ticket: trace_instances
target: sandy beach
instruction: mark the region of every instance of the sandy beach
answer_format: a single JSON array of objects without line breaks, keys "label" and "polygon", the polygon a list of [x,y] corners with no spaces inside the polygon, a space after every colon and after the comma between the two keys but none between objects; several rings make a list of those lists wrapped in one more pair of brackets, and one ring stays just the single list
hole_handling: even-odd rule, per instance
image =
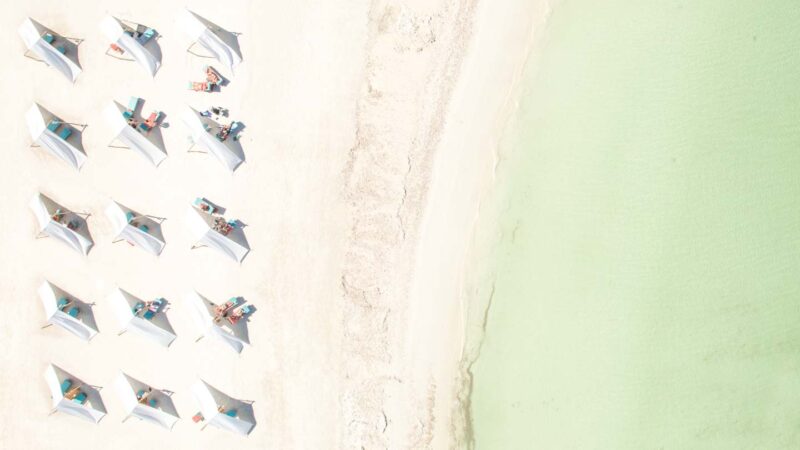
[{"label": "sandy beach", "polygon": [[[9,157],[0,176],[7,220],[3,221],[0,284],[6,309],[0,329],[2,345],[0,446],[11,449],[84,448],[262,448],[299,449],[454,448],[465,422],[458,399],[463,379],[459,365],[463,340],[463,274],[482,192],[492,183],[496,144],[513,103],[514,90],[537,28],[548,12],[547,4],[512,0],[500,6],[474,0],[317,2],[231,1],[223,8],[211,1],[192,2],[192,10],[239,35],[244,62],[233,72],[212,61],[185,53],[191,41],[177,28],[176,19],[184,5],[147,1],[129,4],[80,0],[68,3],[41,1],[6,10],[0,42],[1,58],[9,64],[4,85],[3,123],[12,124],[0,138]],[[188,105],[198,110],[220,104],[245,126],[241,139],[246,161],[231,175],[211,155],[189,152],[188,132],[179,117]],[[107,147],[114,137],[101,113],[112,100],[125,105],[130,95],[144,98],[144,111],[164,111],[163,136],[168,156],[158,168],[131,150]],[[240,295],[257,308],[248,321],[250,345],[239,354],[208,338],[200,340],[182,299],[193,290],[216,302]],[[227,217],[241,220],[252,251],[240,265],[207,248],[192,250],[184,215],[195,197],[205,197],[225,208]],[[121,335],[107,298],[117,286],[145,299],[164,297],[169,303],[166,314],[178,337],[168,349],[128,332]],[[35,101],[68,122],[88,125],[80,138],[89,159],[79,173],[33,144],[22,117]],[[154,79],[135,64],[105,56],[108,44],[98,25],[107,14],[157,29],[164,60]],[[97,426],[51,411],[50,395],[42,376],[50,362],[102,388],[107,415]],[[53,69],[23,56],[24,47],[15,30],[27,16],[66,36],[83,39],[78,48],[82,72],[73,86]],[[110,384],[120,371],[170,392],[181,418],[170,432],[126,417]],[[27,203],[38,191],[75,211],[85,211],[95,246],[85,258],[51,238],[36,239],[36,223]],[[188,388],[200,378],[235,398],[252,401],[257,425],[247,438],[191,422],[198,408]],[[100,333],[87,344],[45,323],[44,311],[35,291],[46,279],[93,306]],[[159,258],[121,242],[117,244],[104,211],[112,199],[143,213],[164,218],[165,248]],[[202,66],[210,63],[232,82],[212,95],[186,90],[186,82],[202,76]]]}]

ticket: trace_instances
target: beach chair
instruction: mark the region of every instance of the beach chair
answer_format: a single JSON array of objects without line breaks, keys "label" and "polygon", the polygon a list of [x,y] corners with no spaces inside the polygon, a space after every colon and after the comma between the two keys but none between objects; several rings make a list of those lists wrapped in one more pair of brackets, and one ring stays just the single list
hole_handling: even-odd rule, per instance
[{"label": "beach chair", "polygon": [[48,125],[47,128],[49,130],[53,132],[54,132],[58,129],[61,124],[61,122],[57,120],[51,120]]},{"label": "beach chair", "polygon": [[72,386],[72,381],[69,379],[65,379],[61,382],[61,386],[62,394],[66,394],[66,393]]},{"label": "beach chair", "polygon": [[42,39],[49,44],[51,44],[53,43],[55,39],[53,35],[50,33],[45,33],[44,35],[43,33]]},{"label": "beach chair", "polygon": [[72,129],[68,126],[65,125],[59,134],[59,137],[65,140],[67,140],[72,133]]},{"label": "beach chair", "polygon": [[63,311],[64,308],[69,304],[69,300],[65,297],[62,297],[58,299],[57,305],[58,309]]},{"label": "beach chair", "polygon": [[193,422],[198,423],[204,420],[204,417],[201,412],[197,412],[192,418]]},{"label": "beach chair", "polygon": [[254,311],[254,308],[250,305],[243,305],[240,310],[243,315],[248,315]]},{"label": "beach chair", "polygon": [[72,400],[75,402],[80,404],[84,404],[86,402],[87,398],[87,394],[83,392],[81,392]]},{"label": "beach chair", "polygon": [[152,128],[156,126],[158,122],[161,118],[162,114],[159,110],[154,112],[153,111],[145,122],[150,128]]},{"label": "beach chair", "polygon": [[151,39],[155,37],[157,31],[151,28],[147,28],[139,37],[138,40],[141,45],[144,45],[148,43]]},{"label": "beach chair", "polygon": [[132,313],[135,315],[139,313],[144,307],[145,306],[144,302],[140,301],[134,305],[132,309]]}]

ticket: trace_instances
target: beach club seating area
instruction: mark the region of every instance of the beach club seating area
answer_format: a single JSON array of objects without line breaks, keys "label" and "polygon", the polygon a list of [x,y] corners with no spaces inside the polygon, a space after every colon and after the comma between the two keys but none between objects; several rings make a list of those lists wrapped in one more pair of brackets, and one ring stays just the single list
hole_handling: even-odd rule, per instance
[{"label": "beach club seating area", "polygon": [[[185,302],[174,306],[165,296],[141,297],[119,288],[112,289],[105,300],[97,303],[86,301],[45,280],[37,290],[45,313],[40,333],[51,333],[59,339],[90,341],[102,330],[114,339],[136,339],[139,346],[162,346],[167,352],[179,335],[213,336],[224,344],[221,351],[204,342],[195,345],[209,347],[209,352],[234,350],[238,354],[249,342],[247,325],[257,308],[238,295],[217,305],[192,291]],[[61,204],[82,205],[86,199],[75,198],[72,186],[52,186],[47,194],[35,191],[29,205],[38,226],[34,252],[49,252],[68,266],[71,258],[90,258],[96,242],[89,229],[102,231],[102,246],[123,242],[146,251],[153,258],[159,258],[168,243],[162,225],[167,218],[145,214],[111,199],[101,215],[75,210]],[[244,126],[241,121],[220,122],[229,115],[226,107],[210,106],[201,113],[191,108],[193,118],[182,130],[165,123],[169,115],[137,96],[125,95],[122,102],[110,98],[103,113],[106,124],[102,131],[115,137],[107,147],[133,150],[157,167],[167,156],[162,133],[187,133],[193,142],[215,156],[231,173],[245,160],[240,142]],[[204,64],[201,81],[190,81],[187,96],[198,96],[194,92],[212,93],[229,84],[235,67],[242,62],[237,35],[186,9],[177,20],[179,35],[193,43],[188,51],[190,58],[215,58],[227,72],[225,76],[213,66]],[[196,245],[174,250],[186,252],[199,247],[212,247],[240,264],[250,250],[244,234],[244,222],[224,218],[224,208],[201,196],[185,203],[191,214],[181,232],[193,238]],[[107,392],[77,376],[81,361],[71,352],[62,356],[75,373],[50,363],[43,375],[51,398],[51,414],[68,415],[98,424],[107,414],[104,402]],[[161,35],[155,28],[108,15],[99,23],[110,65],[136,63],[154,78],[162,64]],[[35,152],[46,151],[79,171],[96,149],[83,149],[83,134],[88,126],[64,119],[35,102],[24,116]],[[256,426],[252,403],[231,397],[202,380],[197,380],[188,392],[194,397],[196,408],[184,415],[204,428],[208,425],[245,436]],[[68,38],[29,17],[18,30],[25,46],[25,56],[55,70],[74,84],[82,71],[79,56],[83,39]],[[141,381],[121,371],[112,384],[125,413],[123,421],[134,418],[171,430],[181,417],[171,399],[173,392]],[[175,315],[191,316],[197,328],[191,330],[174,329],[169,319]],[[98,326],[94,312],[106,309],[116,320],[116,326]],[[102,193],[108,187],[95,184],[91,188]],[[32,62],[22,69],[34,71],[39,67]],[[62,250],[64,245],[82,256]],[[105,221],[103,226],[96,227],[95,220]],[[125,250],[114,250],[124,257]],[[100,66],[88,70],[104,70]]]}]

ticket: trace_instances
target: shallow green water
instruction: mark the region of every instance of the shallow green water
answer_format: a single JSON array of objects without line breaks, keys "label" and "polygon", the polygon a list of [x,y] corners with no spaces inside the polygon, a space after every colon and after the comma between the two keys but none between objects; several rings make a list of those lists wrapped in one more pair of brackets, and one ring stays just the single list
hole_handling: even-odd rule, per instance
[{"label": "shallow green water", "polygon": [[[502,192],[496,199],[502,237],[494,252],[497,277],[481,355],[475,366],[471,410],[476,449],[800,449],[800,1],[565,0],[555,9],[540,56],[527,76],[527,87],[501,173]],[[485,219],[482,233],[494,226]]]}]

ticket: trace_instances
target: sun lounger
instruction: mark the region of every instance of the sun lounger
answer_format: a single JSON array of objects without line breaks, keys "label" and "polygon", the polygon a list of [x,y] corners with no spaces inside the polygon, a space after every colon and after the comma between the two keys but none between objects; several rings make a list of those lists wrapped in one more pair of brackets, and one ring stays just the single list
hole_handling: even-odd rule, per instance
[{"label": "sun lounger", "polygon": [[191,80],[188,84],[188,89],[196,91],[208,92],[212,92],[213,85],[212,83],[204,82],[191,82]]},{"label": "sun lounger", "polygon": [[197,412],[192,418],[192,419],[195,423],[199,423],[199,422],[204,420],[204,417],[201,412]]},{"label": "sun lounger", "polygon": [[242,314],[246,315],[249,314],[253,312],[253,307],[250,305],[243,305],[240,310]]},{"label": "sun lounger", "polygon": [[83,393],[85,392],[81,392],[72,400],[75,402],[80,404],[84,404],[86,402],[87,398],[87,394]]},{"label": "sun lounger", "polygon": [[151,126],[143,122],[138,125],[138,127],[139,129],[144,132],[148,132],[151,130]]},{"label": "sun lounger", "polygon": [[157,404],[157,403],[156,399],[152,398],[151,398],[149,399],[148,400],[148,405],[151,407],[155,408]]},{"label": "sun lounger", "polygon": [[146,225],[143,224],[138,227],[139,229],[140,230],[146,233],[149,232],[149,227]]},{"label": "sun lounger", "polygon": [[66,52],[66,48],[64,46],[60,46],[60,45],[55,47],[57,51],[58,51],[63,54],[67,53]]},{"label": "sun lounger", "polygon": [[73,307],[68,311],[68,315],[69,315],[74,318],[77,318],[80,311],[78,307]]},{"label": "sun lounger", "polygon": [[72,385],[72,381],[69,379],[65,379],[61,382],[61,386],[62,394],[66,394],[66,392],[70,389]]},{"label": "sun lounger", "polygon": [[126,218],[128,223],[132,222],[135,216],[133,212],[129,211],[127,212],[126,213]]},{"label": "sun lounger", "polygon": [[148,320],[152,319],[156,313],[149,309],[144,312],[143,317],[144,318]]},{"label": "sun lounger", "polygon": [[129,100],[128,107],[129,111],[134,111],[138,108],[138,104],[140,100],[140,98],[131,96]]},{"label": "sun lounger", "polygon": [[69,300],[65,297],[62,297],[58,299],[57,305],[58,309],[63,310],[63,308],[67,306],[69,304]]},{"label": "sun lounger", "polygon": [[224,412],[224,414],[230,417],[236,417],[237,415],[237,410],[233,409],[232,409]]},{"label": "sun lounger", "polygon": [[54,132],[58,129],[61,124],[61,122],[56,120],[51,120],[48,125],[47,128],[49,130],[53,132]]},{"label": "sun lounger", "polygon": [[145,306],[144,302],[140,301],[133,306],[132,311],[132,312],[134,315],[141,311],[144,307]]},{"label": "sun lounger", "polygon": [[43,33],[42,39],[49,44],[51,44],[53,43],[55,38],[54,37],[53,35],[49,33],[45,33],[44,35]]},{"label": "sun lounger", "polygon": [[67,140],[72,133],[72,129],[68,126],[64,126],[60,133],[59,132],[59,137],[65,140]]},{"label": "sun lounger", "polygon": [[161,118],[162,114],[159,110],[154,112],[153,111],[145,122],[150,128],[152,128],[156,126],[158,122]]},{"label": "sun lounger", "polygon": [[137,39],[140,44],[144,45],[156,35],[156,31],[155,30],[151,28],[147,28]]}]

